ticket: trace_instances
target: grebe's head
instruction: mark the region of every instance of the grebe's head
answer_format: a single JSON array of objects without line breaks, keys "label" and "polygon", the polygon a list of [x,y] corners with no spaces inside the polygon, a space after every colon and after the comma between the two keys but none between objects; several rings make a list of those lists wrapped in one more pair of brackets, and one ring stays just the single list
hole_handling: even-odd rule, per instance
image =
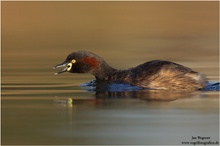
[{"label": "grebe's head", "polygon": [[77,73],[89,73],[93,74],[94,71],[98,69],[101,63],[104,62],[99,56],[87,51],[77,51],[79,52],[74,52],[68,55],[64,62],[53,67],[53,69],[55,69],[61,67],[65,67],[65,68],[61,70],[54,74],[57,75],[64,72]]}]

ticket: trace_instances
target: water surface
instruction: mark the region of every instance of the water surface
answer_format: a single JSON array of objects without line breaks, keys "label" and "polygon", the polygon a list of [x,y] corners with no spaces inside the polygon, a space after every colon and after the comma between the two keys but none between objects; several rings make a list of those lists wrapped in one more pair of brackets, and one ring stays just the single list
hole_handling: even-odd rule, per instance
[{"label": "water surface", "polygon": [[[2,140],[3,144],[78,144],[180,144],[185,141],[191,141],[191,136],[198,136],[211,137],[211,141],[218,141],[219,111],[219,104],[218,92],[196,92],[189,95],[183,95],[167,94],[161,91],[157,92],[144,91],[106,92],[95,92],[92,87],[80,87],[74,82],[84,82],[92,77],[87,75],[84,76],[67,74],[62,76],[56,77],[60,80],[71,80],[71,84],[61,83],[53,83],[55,82],[41,84],[39,83],[23,83],[25,82],[7,83],[2,84]],[[49,75],[41,75],[40,78],[44,78],[48,77],[55,78],[52,73]],[[69,98],[73,98],[73,104],[64,103]]]}]

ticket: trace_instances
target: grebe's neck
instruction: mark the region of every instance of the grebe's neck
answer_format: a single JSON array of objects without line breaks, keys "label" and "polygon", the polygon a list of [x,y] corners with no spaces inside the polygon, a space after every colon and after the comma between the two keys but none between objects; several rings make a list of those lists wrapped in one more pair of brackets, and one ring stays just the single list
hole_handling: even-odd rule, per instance
[{"label": "grebe's neck", "polygon": [[130,79],[131,79],[130,77],[131,73],[131,69],[126,69],[122,70],[116,69],[110,66],[106,63],[102,63],[100,67],[93,72],[93,74],[96,78],[97,82],[110,83],[131,83]]},{"label": "grebe's neck", "polygon": [[95,76],[97,81],[104,81],[108,80],[109,76],[111,76],[117,73],[119,70],[112,67],[105,62],[103,61],[99,66],[99,67],[92,71],[94,72],[90,73],[93,74]]}]

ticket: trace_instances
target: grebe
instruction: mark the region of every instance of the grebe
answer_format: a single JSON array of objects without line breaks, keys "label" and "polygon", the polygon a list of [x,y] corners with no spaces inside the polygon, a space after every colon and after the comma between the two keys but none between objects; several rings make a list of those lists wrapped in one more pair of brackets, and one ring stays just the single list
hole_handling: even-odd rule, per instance
[{"label": "grebe", "polygon": [[97,84],[104,83],[109,84],[113,83],[114,84],[127,84],[143,88],[156,89],[168,90],[189,92],[199,90],[203,88],[207,85],[207,81],[206,77],[202,74],[182,65],[173,62],[167,61],[155,60],[144,63],[132,68],[122,70],[116,69],[107,64],[102,58],[95,54],[87,51],[80,51],[74,52],[69,54],[64,62],[53,67],[55,69],[61,67],[65,67],[64,69],[54,74],[57,75],[64,72],[77,73],[89,73],[95,76]]}]

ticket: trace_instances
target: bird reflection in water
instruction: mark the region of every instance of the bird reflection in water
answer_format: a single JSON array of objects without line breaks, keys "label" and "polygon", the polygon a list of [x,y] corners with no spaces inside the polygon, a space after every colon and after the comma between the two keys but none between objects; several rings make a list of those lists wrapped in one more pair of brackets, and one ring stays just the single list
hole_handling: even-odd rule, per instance
[{"label": "bird reflection in water", "polygon": [[[219,83],[214,82],[210,82],[207,87],[204,90],[191,92],[186,92],[174,91],[166,90],[148,89],[135,86],[132,86],[128,84],[97,84],[95,85],[93,84],[95,80],[93,80],[93,81],[82,84],[81,83],[82,91],[87,92],[95,92],[95,93],[92,99],[91,97],[84,99],[86,98],[73,98],[69,97],[68,99],[55,99],[56,103],[58,103],[64,105],[76,105],[81,104],[79,105],[85,104],[100,105],[109,104],[113,102],[117,101],[121,99],[137,99],[141,101],[152,102],[170,102],[179,99],[181,99],[199,97],[205,97],[207,92],[212,91],[219,91]],[[71,100],[71,104],[69,104],[70,102]]]},{"label": "bird reflection in water", "polygon": [[95,96],[98,99],[115,99],[120,98],[118,99],[125,98],[131,98],[144,100],[149,101],[172,101],[181,98],[185,98],[193,96],[198,92],[178,92],[163,90],[145,89],[143,89],[139,87],[127,85],[115,84],[107,84],[105,85],[100,85],[95,87],[97,88],[94,89],[96,93]]}]

